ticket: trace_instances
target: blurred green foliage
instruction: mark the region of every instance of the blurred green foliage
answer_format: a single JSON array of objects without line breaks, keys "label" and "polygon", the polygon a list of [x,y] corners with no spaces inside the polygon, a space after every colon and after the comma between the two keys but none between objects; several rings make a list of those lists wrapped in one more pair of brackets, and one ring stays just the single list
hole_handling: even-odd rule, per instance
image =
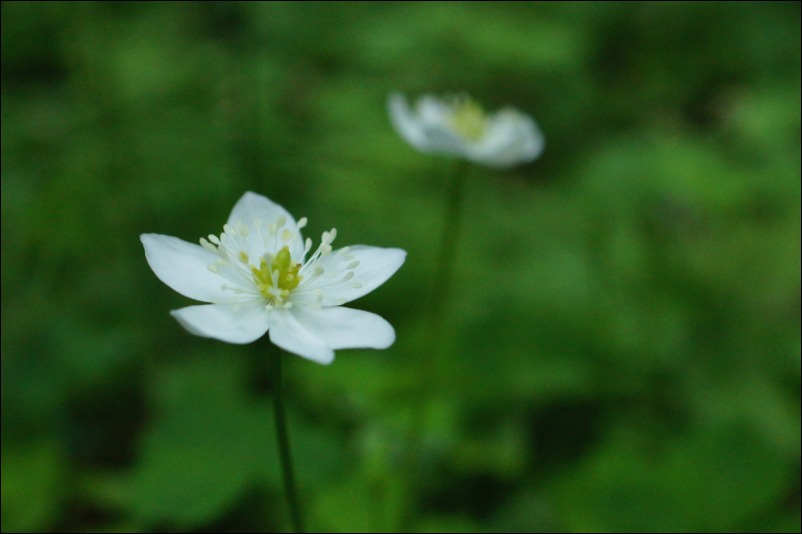
[{"label": "blurred green foliage", "polygon": [[[287,356],[290,429],[304,507],[313,530],[512,531],[800,531],[800,3],[518,4],[48,3],[2,3],[2,531],[250,531],[287,529],[272,423],[267,341],[237,347],[188,335],[166,312],[189,303],[157,280],[146,264],[138,234],[160,232],[192,241],[219,229],[242,192],[256,190],[309,220],[312,235],[336,225],[340,243],[404,247],[409,258],[397,276],[355,305],[381,314],[397,327],[398,342],[388,351],[341,351],[329,368]],[[414,152],[390,128],[384,100],[394,90],[417,94],[467,92],[492,110],[509,104],[534,115],[548,138],[542,159],[505,173],[473,167],[469,176],[448,325],[434,337],[427,323],[450,161]]]}]

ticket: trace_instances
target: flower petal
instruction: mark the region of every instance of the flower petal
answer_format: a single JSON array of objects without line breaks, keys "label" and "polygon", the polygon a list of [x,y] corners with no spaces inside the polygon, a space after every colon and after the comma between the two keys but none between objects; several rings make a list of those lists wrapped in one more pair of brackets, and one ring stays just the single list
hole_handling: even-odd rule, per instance
[{"label": "flower petal", "polygon": [[270,325],[270,314],[265,308],[264,302],[257,300],[242,303],[216,304],[191,306],[171,311],[171,315],[177,319],[181,325],[191,333],[199,336],[216,339],[230,343],[243,344],[252,342],[264,335]]},{"label": "flower petal", "polygon": [[402,94],[394,93],[388,97],[388,109],[391,121],[399,135],[415,148],[421,149],[425,145],[426,137],[423,131],[421,122],[418,117],[414,115],[405,98]]},{"label": "flower petal", "polygon": [[324,272],[310,280],[304,290],[315,291],[322,290],[322,306],[340,305],[358,298],[368,293],[383,283],[398,270],[405,260],[406,252],[400,249],[357,245],[335,251],[321,258],[313,264],[312,269],[322,268]]},{"label": "flower petal", "polygon": [[453,130],[449,123],[450,108],[438,99],[428,95],[421,97],[417,102],[414,110],[410,108],[404,96],[398,93],[393,93],[388,100],[388,105],[391,121],[397,131],[411,146],[425,153],[437,153],[460,156],[465,156],[466,146],[464,140],[457,134]]},{"label": "flower petal", "polygon": [[297,310],[277,308],[271,311],[271,326],[269,331],[270,339],[276,345],[288,351],[321,364],[330,364],[334,358],[334,350],[304,326],[294,315]]},{"label": "flower petal", "polygon": [[156,234],[142,234],[140,238],[145,250],[146,258],[151,268],[160,280],[179,293],[193,299],[206,302],[220,303],[234,301],[234,293],[222,288],[229,281],[211,271],[207,268],[217,260],[218,256],[198,245],[192,244],[175,237]]},{"label": "flower petal", "polygon": [[365,348],[384,349],[390,346],[395,340],[395,332],[392,326],[384,319],[378,315],[369,312],[342,307],[330,307],[317,309],[306,307],[292,308],[293,314],[298,322],[333,349],[356,348]]},{"label": "flower petal", "polygon": [[[264,196],[251,192],[246,192],[238,201],[233,208],[228,220],[228,225],[235,228],[240,223],[247,225],[249,230],[248,235],[240,236],[244,241],[244,248],[251,258],[259,258],[265,251],[275,254],[286,244],[289,248],[292,258],[297,261],[302,261],[304,248],[303,240],[294,217],[285,209]],[[269,227],[282,218],[284,219],[283,225],[271,232]]]},{"label": "flower petal", "polygon": [[518,164],[529,162],[537,158],[542,152],[544,145],[543,135],[534,120],[524,114],[512,109],[507,109],[499,112],[489,119],[486,133],[479,142],[468,147],[468,157],[473,160],[497,168],[509,167]]},{"label": "flower petal", "polygon": [[466,157],[468,146],[465,140],[454,131],[450,126],[432,125],[424,125],[423,129],[426,141],[423,146],[418,148],[424,152],[442,154],[461,157]]}]

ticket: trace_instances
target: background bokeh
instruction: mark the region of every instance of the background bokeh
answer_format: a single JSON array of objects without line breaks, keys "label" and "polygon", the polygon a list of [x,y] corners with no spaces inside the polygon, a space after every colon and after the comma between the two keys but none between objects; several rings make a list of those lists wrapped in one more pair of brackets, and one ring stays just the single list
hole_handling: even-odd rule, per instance
[{"label": "background bokeh", "polygon": [[[146,264],[138,234],[152,231],[195,241],[220,228],[243,191],[256,190],[310,221],[307,235],[338,227],[338,243],[404,247],[409,257],[397,275],[355,305],[382,315],[397,327],[398,341],[387,351],[340,351],[330,367],[285,355],[290,430],[305,512],[311,529],[341,531],[800,531],[800,3],[469,4],[2,3],[2,531],[250,531],[287,529],[270,404],[269,342],[237,347],[188,335],[167,313],[190,302],[158,281]],[[386,95],[399,90],[408,94],[468,92],[490,110],[511,105],[535,116],[548,140],[541,159],[506,172],[471,167],[457,240],[457,261],[446,324],[431,328],[430,315],[448,179],[456,162],[412,150],[392,130],[386,112]]]}]

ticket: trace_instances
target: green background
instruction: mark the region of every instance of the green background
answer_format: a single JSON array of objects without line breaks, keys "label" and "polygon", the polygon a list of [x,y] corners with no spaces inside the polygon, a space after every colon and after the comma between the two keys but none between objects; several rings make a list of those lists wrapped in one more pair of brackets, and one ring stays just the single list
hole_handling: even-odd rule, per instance
[{"label": "green background", "polygon": [[[306,520],[312,530],[431,531],[800,531],[800,3],[522,4],[2,3],[2,531],[248,531],[288,529],[273,431],[269,359],[277,352],[266,340],[239,347],[188,335],[167,312],[192,303],[158,281],[146,263],[138,234],[154,231],[191,241],[221,230],[231,208],[246,190],[258,191],[310,221],[306,236],[338,227],[337,246],[361,243],[407,249],[407,262],[392,279],[353,306],[381,314],[396,327],[398,340],[386,351],[340,351],[331,367],[284,356],[291,438]],[[418,153],[397,137],[386,115],[386,97],[395,90],[410,95],[468,93],[490,110],[512,105],[536,118],[547,138],[541,159],[508,171],[470,167],[460,225],[448,229],[458,249],[445,325],[432,324],[430,310],[440,282],[434,275],[453,160]]]}]

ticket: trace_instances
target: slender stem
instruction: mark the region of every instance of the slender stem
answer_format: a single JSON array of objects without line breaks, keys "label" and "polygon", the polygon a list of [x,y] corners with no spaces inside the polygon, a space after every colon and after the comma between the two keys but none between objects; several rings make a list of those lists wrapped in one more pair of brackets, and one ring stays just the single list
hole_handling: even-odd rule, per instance
[{"label": "slender stem", "polygon": [[442,332],[443,315],[451,290],[461,217],[461,208],[464,196],[464,187],[469,166],[469,162],[460,159],[456,164],[448,186],[448,197],[441,230],[440,247],[436,266],[433,292],[432,317],[433,326]]},{"label": "slender stem", "polygon": [[274,403],[274,414],[280,457],[286,499],[294,532],[303,533],[304,531],[292,464],[286,421],[283,397],[282,376],[282,352],[278,351],[273,356],[274,377],[273,381],[274,387],[273,397]]},{"label": "slender stem", "polygon": [[[417,464],[418,469],[423,469],[424,459],[424,435],[427,421],[431,412],[431,397],[438,390],[446,341],[448,337],[445,332],[445,313],[451,292],[460,227],[466,177],[470,163],[465,160],[458,160],[453,168],[452,173],[448,178],[446,203],[442,224],[438,255],[437,255],[432,289],[431,316],[429,323],[428,350],[421,351],[422,359],[419,364],[419,369],[423,377],[420,382],[421,390],[418,400],[419,405],[415,411],[410,429],[409,444],[413,462]],[[399,532],[410,531],[414,525],[414,509],[411,505],[401,517]],[[414,470],[410,470],[411,478],[407,480],[411,491],[415,491],[419,482],[415,476]]]}]

